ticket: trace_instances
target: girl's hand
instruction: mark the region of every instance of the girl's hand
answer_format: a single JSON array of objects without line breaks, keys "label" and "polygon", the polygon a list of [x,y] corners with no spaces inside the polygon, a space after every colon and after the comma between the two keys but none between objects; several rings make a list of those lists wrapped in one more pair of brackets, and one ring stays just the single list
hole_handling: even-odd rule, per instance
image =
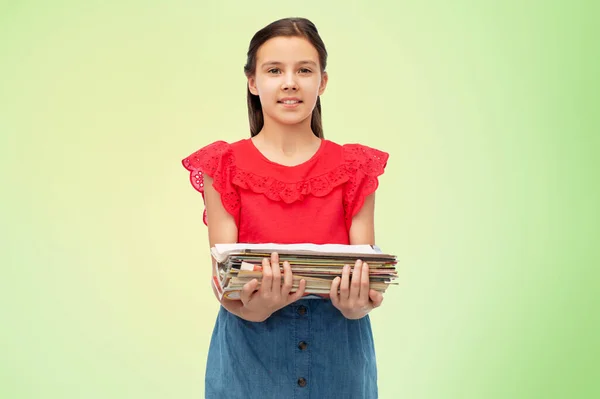
[{"label": "girl's hand", "polygon": [[265,320],[274,312],[301,298],[304,294],[306,282],[303,278],[300,282],[298,290],[292,294],[291,291],[293,284],[293,276],[291,271],[291,267],[286,260],[283,264],[284,273],[283,278],[283,285],[279,264],[279,257],[277,253],[272,253],[270,259],[264,258],[262,264],[262,280],[258,289],[259,281],[254,279],[245,284],[241,292],[241,300],[244,306],[241,313],[248,316],[247,320],[260,322]]},{"label": "girl's hand", "polygon": [[383,296],[380,292],[370,289],[369,280],[369,271],[368,264],[358,259],[355,264],[351,282],[350,281],[350,265],[345,265],[343,270],[342,277],[336,277],[331,284],[330,293],[330,297],[333,305],[340,310],[343,315],[349,319],[359,319],[368,314],[371,310],[380,306],[383,300]]}]

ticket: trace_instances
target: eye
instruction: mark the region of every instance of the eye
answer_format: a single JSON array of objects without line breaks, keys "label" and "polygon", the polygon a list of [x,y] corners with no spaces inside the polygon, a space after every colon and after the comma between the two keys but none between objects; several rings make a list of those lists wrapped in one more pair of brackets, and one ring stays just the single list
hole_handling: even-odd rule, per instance
[{"label": "eye", "polygon": [[301,68],[300,71],[300,73],[311,73],[312,71],[310,69],[306,68]]},{"label": "eye", "polygon": [[281,72],[279,68],[272,68],[268,70],[267,73],[272,74],[277,74]]}]

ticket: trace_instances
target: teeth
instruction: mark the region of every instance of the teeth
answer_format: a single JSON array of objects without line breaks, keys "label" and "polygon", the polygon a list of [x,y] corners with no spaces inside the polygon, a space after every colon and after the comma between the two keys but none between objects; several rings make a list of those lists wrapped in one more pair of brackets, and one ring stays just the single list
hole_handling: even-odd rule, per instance
[{"label": "teeth", "polygon": [[299,102],[300,101],[294,100],[286,100],[282,102],[285,104],[295,104]]}]

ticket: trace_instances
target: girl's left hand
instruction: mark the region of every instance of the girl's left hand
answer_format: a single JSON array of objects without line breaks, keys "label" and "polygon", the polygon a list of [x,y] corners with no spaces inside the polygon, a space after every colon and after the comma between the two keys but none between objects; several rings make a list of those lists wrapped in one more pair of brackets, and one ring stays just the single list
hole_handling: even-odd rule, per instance
[{"label": "girl's left hand", "polygon": [[383,300],[383,296],[380,292],[370,289],[369,280],[369,268],[367,263],[357,259],[350,283],[350,265],[345,265],[343,270],[342,277],[336,277],[332,282],[330,290],[330,297],[333,305],[340,310],[343,315],[349,319],[359,319],[368,314],[371,310],[380,306]]}]

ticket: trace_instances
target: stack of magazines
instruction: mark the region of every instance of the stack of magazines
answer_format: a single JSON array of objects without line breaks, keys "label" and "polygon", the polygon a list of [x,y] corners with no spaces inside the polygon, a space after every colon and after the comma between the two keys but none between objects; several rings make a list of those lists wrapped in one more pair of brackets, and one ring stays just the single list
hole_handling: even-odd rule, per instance
[{"label": "stack of magazines", "polygon": [[334,277],[341,276],[344,265],[348,264],[353,267],[358,258],[369,264],[370,288],[383,293],[389,285],[393,285],[397,276],[396,265],[397,261],[396,256],[383,253],[375,246],[367,245],[315,244],[237,244],[217,244],[211,248],[211,254],[214,259],[213,266],[213,283],[220,297],[224,296],[229,299],[239,299],[241,290],[245,284],[254,279],[261,281],[262,277],[262,258],[269,258],[272,252],[277,252],[279,256],[280,268],[283,277],[283,262],[288,261],[294,276],[292,292],[297,290],[301,279],[306,281],[305,294],[328,295]]}]

